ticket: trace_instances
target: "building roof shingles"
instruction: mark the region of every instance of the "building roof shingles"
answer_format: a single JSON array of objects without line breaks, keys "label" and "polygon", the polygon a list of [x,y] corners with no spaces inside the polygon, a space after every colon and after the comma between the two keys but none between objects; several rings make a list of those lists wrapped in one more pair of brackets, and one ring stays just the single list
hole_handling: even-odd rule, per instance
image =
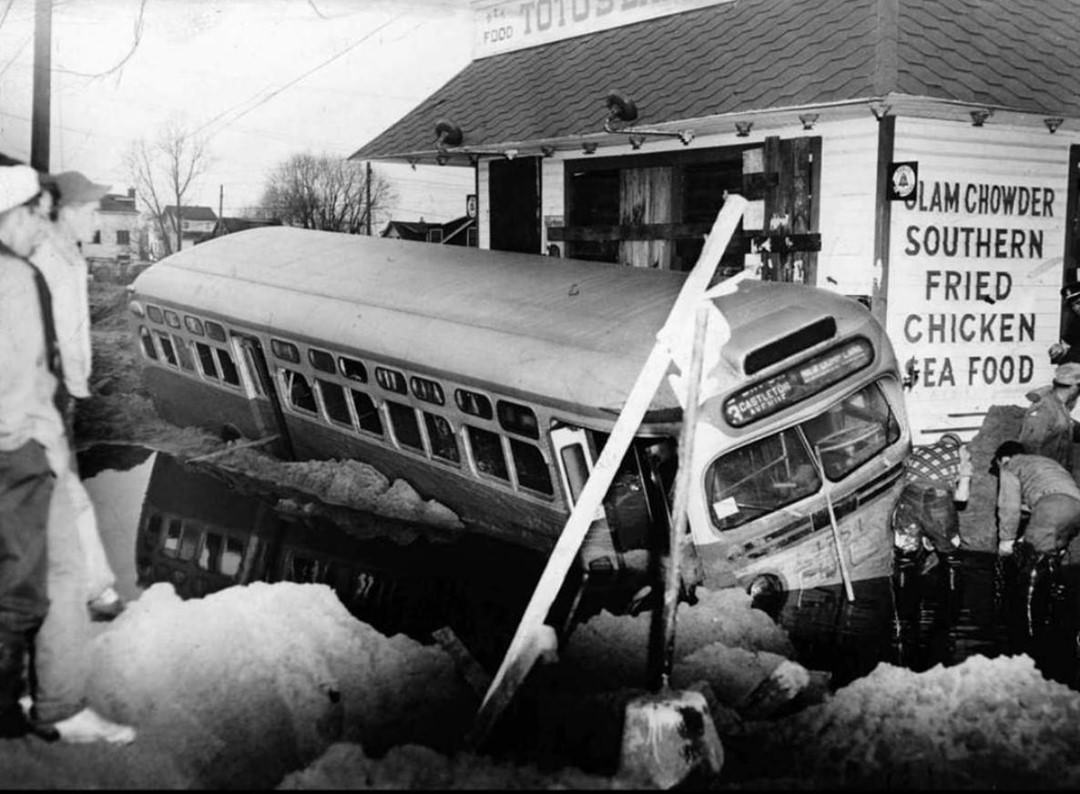
[{"label": "building roof shingles", "polygon": [[604,96],[613,89],[632,95],[641,115],[636,123],[649,124],[771,108],[796,107],[873,97],[890,93],[982,104],[1024,112],[1080,117],[1080,47],[1080,17],[1074,0],[818,0],[738,0],[473,61],[416,108],[352,155],[356,159],[392,157],[435,148],[434,121],[445,117],[463,126],[465,147],[599,133],[605,118]]}]

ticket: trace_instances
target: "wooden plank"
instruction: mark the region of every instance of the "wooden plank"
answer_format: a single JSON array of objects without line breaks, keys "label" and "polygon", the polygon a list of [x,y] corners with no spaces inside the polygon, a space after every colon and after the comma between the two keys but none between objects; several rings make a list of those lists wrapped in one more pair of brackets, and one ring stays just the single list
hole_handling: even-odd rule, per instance
[{"label": "wooden plank", "polygon": [[579,548],[654,395],[671,365],[671,355],[662,339],[678,338],[675,329],[684,325],[702,298],[745,208],[746,200],[738,195],[728,198],[718,215],[696,265],[689,274],[674,302],[667,320],[628,395],[623,408],[547,562],[504,658],[480,707],[466,742],[474,748],[482,743],[530,669],[542,639],[547,613],[578,553]]}]

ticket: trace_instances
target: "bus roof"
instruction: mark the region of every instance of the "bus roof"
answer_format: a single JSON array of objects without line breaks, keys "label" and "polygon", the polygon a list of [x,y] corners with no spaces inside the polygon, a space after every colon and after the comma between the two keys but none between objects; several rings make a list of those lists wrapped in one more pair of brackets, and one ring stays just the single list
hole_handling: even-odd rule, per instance
[{"label": "bus roof", "polygon": [[[132,286],[140,300],[160,300],[282,334],[325,341],[326,346],[351,349],[446,374],[581,406],[586,413],[596,409],[618,410],[632,386],[685,279],[684,273],[284,227],[266,227],[225,235],[171,255],[142,272]],[[717,301],[732,327],[757,323],[781,309],[778,290],[797,290],[784,304],[797,313],[806,312],[805,288],[748,281],[733,295]],[[678,404],[666,382],[653,400],[653,409],[675,408]]]}]

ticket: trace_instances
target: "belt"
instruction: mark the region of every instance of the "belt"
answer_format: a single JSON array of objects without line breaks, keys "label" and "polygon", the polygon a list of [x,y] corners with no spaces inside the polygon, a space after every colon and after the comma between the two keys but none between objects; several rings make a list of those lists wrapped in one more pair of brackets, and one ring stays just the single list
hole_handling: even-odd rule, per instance
[{"label": "belt", "polygon": [[908,486],[923,494],[939,496],[947,496],[951,495],[951,490],[939,484],[925,481],[913,481],[908,483]]}]

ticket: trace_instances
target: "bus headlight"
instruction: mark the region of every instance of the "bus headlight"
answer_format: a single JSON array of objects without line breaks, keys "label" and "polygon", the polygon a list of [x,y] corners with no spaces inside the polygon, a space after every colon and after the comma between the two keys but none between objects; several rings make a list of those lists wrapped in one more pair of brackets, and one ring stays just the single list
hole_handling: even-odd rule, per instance
[{"label": "bus headlight", "polygon": [[771,615],[778,611],[785,598],[785,590],[782,580],[775,574],[765,573],[757,576],[750,582],[747,591],[751,598],[751,607],[759,609]]}]

